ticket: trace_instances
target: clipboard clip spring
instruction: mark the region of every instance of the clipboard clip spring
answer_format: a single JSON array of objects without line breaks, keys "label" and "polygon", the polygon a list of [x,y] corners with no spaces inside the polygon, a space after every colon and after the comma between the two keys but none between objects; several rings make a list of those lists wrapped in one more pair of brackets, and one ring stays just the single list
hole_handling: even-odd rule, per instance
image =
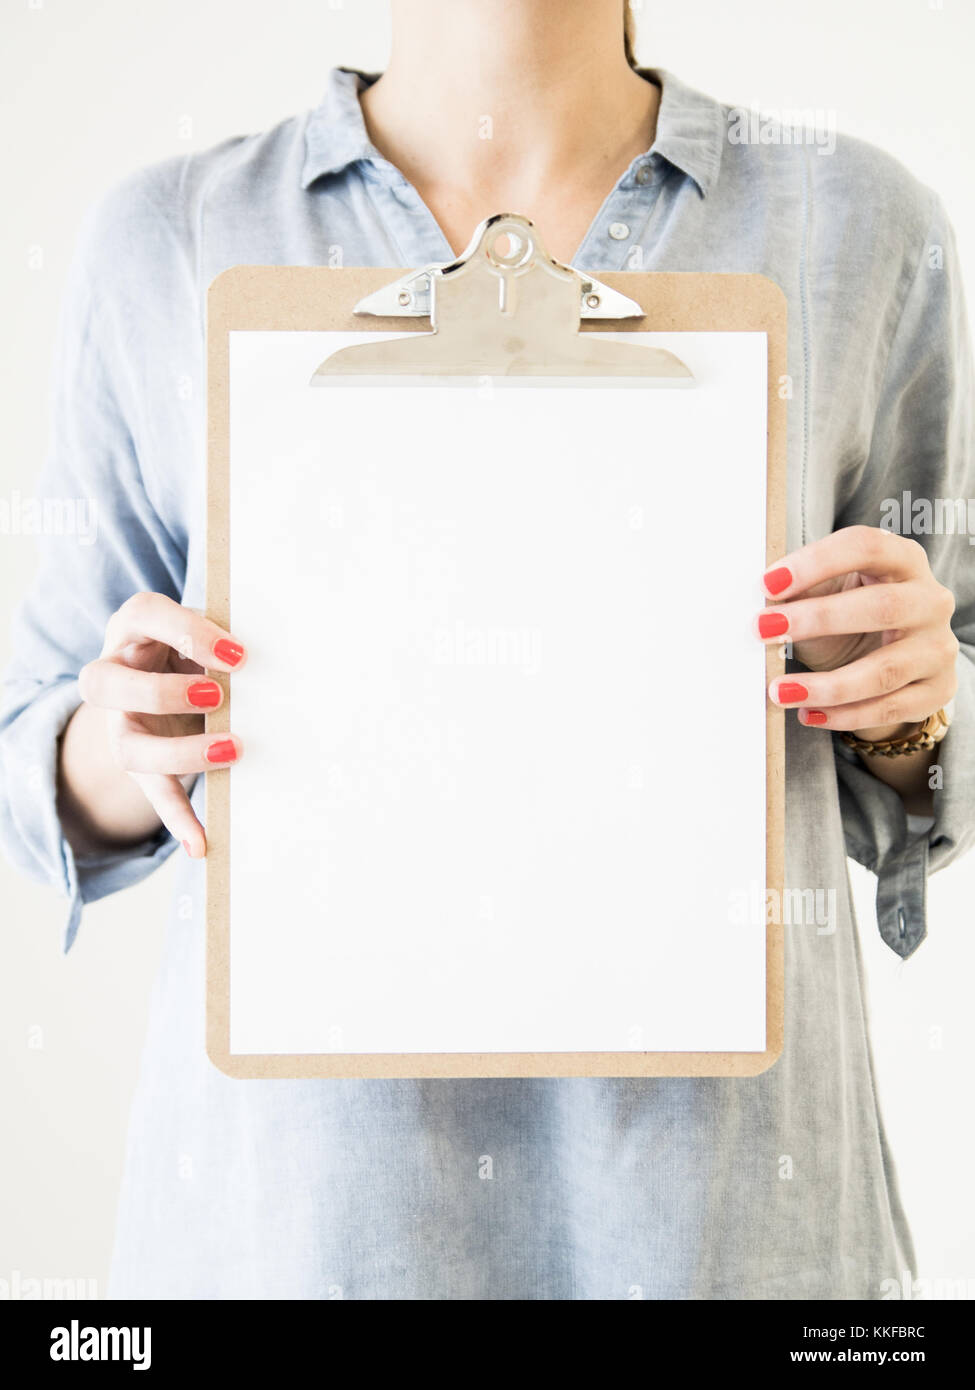
[{"label": "clipboard clip spring", "polygon": [[[479,224],[468,248],[456,262],[428,266],[412,272],[358,301],[354,314],[387,317],[427,317],[431,315],[433,295],[431,278],[446,275],[474,254],[490,230],[494,229],[489,255],[501,266],[520,257],[519,246],[526,246],[516,223],[531,233],[531,239],[540,245],[538,234],[530,220],[517,214],[496,214]],[[562,267],[574,276],[578,286],[581,320],[612,320],[643,317],[644,311],[638,303],[590,276],[576,271],[570,267]],[[502,253],[496,249],[498,241],[507,236],[510,250]]]},{"label": "clipboard clip spring", "polygon": [[693,373],[676,355],[665,349],[579,331],[583,319],[624,319],[645,316],[641,305],[593,278],[552,259],[529,218],[509,213],[492,215],[480,224],[464,254],[453,262],[412,272],[360,300],[354,314],[392,318],[429,316],[432,331],[341,348],[320,364],[310,384],[374,384],[394,377],[400,384],[441,385],[476,375],[511,381],[545,377],[552,384],[613,384],[693,386]]}]

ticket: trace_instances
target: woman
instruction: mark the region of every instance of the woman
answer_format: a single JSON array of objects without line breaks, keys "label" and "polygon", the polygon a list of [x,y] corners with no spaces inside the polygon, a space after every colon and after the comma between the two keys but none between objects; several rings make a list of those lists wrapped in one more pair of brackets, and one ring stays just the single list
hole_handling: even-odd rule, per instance
[{"label": "woman", "polygon": [[[20,619],[4,734],[3,832],[13,857],[69,894],[68,945],[85,903],[145,876],[181,842],[186,850],[133,1113],[111,1288],[114,1296],[360,1298],[877,1298],[915,1262],[875,1099],[844,848],[877,872],[880,931],[902,957],[923,938],[924,877],[971,841],[972,671],[954,636],[975,639],[975,590],[964,537],[924,536],[924,545],[879,527],[884,498],[966,496],[973,486],[970,364],[955,250],[940,202],[890,157],[843,138],[830,158],[800,144],[729,141],[730,112],[666,74],[635,72],[625,57],[622,0],[394,0],[393,58],[379,81],[336,69],[320,108],[264,133],[160,165],[124,182],[89,218],[65,311],[48,492],[97,499],[98,545],[50,554]],[[201,771],[230,767],[243,753],[237,738],[204,736],[197,713],[221,698],[203,666],[246,680],[246,633],[228,634],[198,615],[203,603],[203,296],[214,275],[237,262],[417,265],[452,258],[484,215],[512,207],[533,217],[553,254],[594,272],[630,268],[764,272],[789,296],[789,551],[764,578],[770,603],[758,640],[792,638],[798,663],[769,697],[798,711],[788,719],[788,883],[838,892],[836,931],[795,926],[788,931],[786,1049],[777,1065],[758,1079],[232,1082],[204,1058]],[[953,727],[935,752],[918,745],[917,730],[957,692]],[[877,756],[878,740],[913,740],[898,757]]]}]

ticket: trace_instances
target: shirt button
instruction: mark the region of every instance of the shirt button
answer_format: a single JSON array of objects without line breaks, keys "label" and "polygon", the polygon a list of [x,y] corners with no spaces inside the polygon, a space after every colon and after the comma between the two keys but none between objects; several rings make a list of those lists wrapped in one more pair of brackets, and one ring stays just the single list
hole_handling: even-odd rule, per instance
[{"label": "shirt button", "polygon": [[627,224],[620,222],[614,222],[609,225],[608,232],[610,237],[615,240],[624,240],[630,235],[630,230]]},{"label": "shirt button", "polygon": [[650,164],[643,164],[638,167],[635,177],[638,184],[645,185],[650,182],[652,175],[652,170]]}]

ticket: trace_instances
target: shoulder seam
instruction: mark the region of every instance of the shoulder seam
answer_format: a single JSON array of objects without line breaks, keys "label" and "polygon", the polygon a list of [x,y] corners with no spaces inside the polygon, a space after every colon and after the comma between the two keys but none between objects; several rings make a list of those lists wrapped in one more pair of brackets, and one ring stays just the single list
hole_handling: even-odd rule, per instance
[{"label": "shoulder seam", "polygon": [[[878,410],[881,404],[889,375],[895,347],[901,333],[907,308],[919,279],[926,249],[931,243],[930,235],[940,206],[938,195],[929,187],[925,186],[928,202],[928,214],[914,268],[906,285],[901,303],[897,312],[897,319],[887,347],[887,352],[878,387],[876,402]],[[868,459],[873,452],[873,441],[877,415],[875,410],[874,420],[867,452]]]},{"label": "shoulder seam", "polygon": [[[206,210],[212,189],[234,164],[240,162],[252,144],[268,132],[259,132],[239,137],[233,153],[236,158],[214,168],[201,185],[196,206],[196,223],[194,227],[195,259],[192,271],[194,292],[201,333],[205,333],[206,305],[202,279],[204,262],[205,222]],[[297,120],[298,116],[291,116],[288,121]]]}]

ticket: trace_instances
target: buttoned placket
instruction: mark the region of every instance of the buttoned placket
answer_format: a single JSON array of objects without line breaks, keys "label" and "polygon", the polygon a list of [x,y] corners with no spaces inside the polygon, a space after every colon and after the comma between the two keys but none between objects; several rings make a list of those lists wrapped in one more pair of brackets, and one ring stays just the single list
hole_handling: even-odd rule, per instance
[{"label": "buttoned placket", "polygon": [[[643,269],[647,230],[669,170],[665,161],[651,149],[633,161],[617,182],[595,217],[572,262],[579,269],[593,271]],[[633,252],[635,246],[642,250],[638,263],[634,263]]]}]

